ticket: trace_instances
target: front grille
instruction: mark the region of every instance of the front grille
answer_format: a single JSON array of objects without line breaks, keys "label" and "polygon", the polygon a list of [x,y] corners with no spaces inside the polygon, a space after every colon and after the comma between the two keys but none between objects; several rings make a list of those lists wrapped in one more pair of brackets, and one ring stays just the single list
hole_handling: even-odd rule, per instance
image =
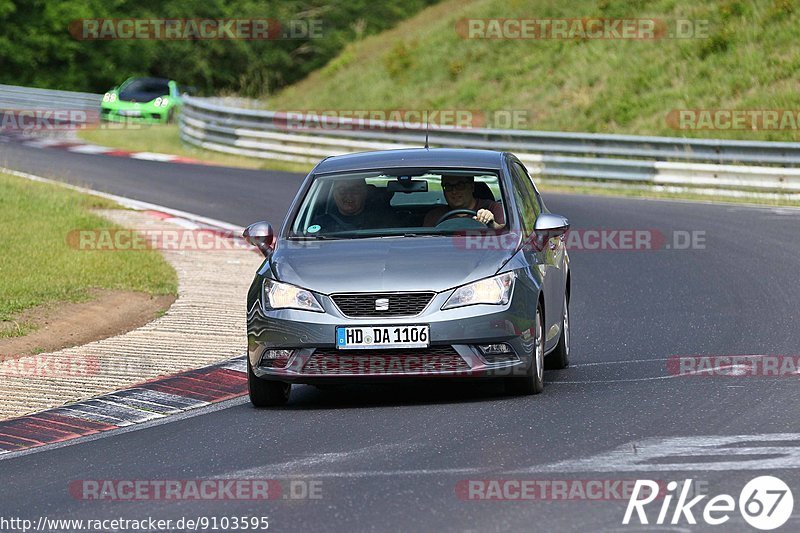
[{"label": "front grille", "polygon": [[328,375],[352,374],[356,375],[417,374],[470,371],[470,367],[451,346],[415,350],[401,349],[377,350],[358,350],[358,353],[345,353],[341,351],[318,349],[306,363],[303,369],[303,374]]},{"label": "front grille", "polygon": [[[381,317],[412,316],[420,314],[436,294],[432,292],[408,292],[406,293],[351,293],[333,294],[331,298],[344,315],[350,317]],[[376,300],[383,300],[388,299],[388,308],[376,311]]]}]

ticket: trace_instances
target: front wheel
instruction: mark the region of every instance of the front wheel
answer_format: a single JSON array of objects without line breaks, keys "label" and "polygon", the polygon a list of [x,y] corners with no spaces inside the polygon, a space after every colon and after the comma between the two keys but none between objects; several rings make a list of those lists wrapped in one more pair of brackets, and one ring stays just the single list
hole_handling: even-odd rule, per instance
[{"label": "front wheel", "polygon": [[543,314],[541,310],[541,305],[537,305],[535,324],[535,344],[533,358],[531,365],[525,376],[508,378],[506,382],[506,391],[512,394],[519,395],[525,395],[538,394],[542,392],[544,387],[543,375],[544,373],[544,339]]},{"label": "front wheel", "polygon": [[252,404],[256,407],[272,407],[285,405],[288,401],[291,389],[291,384],[278,381],[271,381],[258,378],[253,371],[248,357],[247,363],[249,396]]}]

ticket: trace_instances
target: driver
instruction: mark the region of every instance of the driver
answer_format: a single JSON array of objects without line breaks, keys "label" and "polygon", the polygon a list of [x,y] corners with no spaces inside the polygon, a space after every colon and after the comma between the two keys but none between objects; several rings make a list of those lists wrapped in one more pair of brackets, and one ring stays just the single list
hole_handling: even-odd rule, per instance
[{"label": "driver", "polygon": [[448,205],[435,207],[428,212],[424,220],[424,226],[435,226],[440,218],[450,211],[458,209],[467,209],[477,212],[472,218],[495,230],[505,228],[504,210],[500,203],[492,200],[474,197],[474,177],[454,175],[452,176],[442,175],[442,186]]},{"label": "driver", "polygon": [[318,216],[313,219],[312,224],[319,226],[327,232],[348,231],[374,227],[377,222],[375,213],[370,212],[367,208],[367,200],[369,193],[369,188],[363,178],[352,178],[348,179],[337,180],[332,187],[332,191],[335,207],[332,211]]}]

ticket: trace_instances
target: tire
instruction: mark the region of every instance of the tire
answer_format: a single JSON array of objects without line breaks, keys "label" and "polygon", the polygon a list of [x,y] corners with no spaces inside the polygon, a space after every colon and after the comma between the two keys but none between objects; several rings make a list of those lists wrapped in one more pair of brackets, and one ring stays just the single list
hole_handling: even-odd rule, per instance
[{"label": "tire", "polygon": [[569,305],[569,301],[565,293],[562,321],[561,334],[557,346],[546,358],[546,369],[564,369],[569,366],[570,344],[570,328]]},{"label": "tire", "polygon": [[543,378],[544,370],[544,347],[545,341],[543,316],[541,305],[537,305],[536,318],[534,357],[530,367],[527,371],[525,376],[521,377],[517,377],[507,378],[505,386],[508,393],[515,395],[527,395],[538,394],[542,392],[544,387],[544,382]]},{"label": "tire", "polygon": [[247,365],[248,373],[248,383],[249,397],[254,407],[272,407],[285,405],[288,401],[291,389],[291,384],[283,382],[265,380],[257,377],[253,372],[250,362],[248,357]]},{"label": "tire", "polygon": [[175,123],[175,113],[174,108],[170,108],[168,112],[166,124],[171,124]]}]

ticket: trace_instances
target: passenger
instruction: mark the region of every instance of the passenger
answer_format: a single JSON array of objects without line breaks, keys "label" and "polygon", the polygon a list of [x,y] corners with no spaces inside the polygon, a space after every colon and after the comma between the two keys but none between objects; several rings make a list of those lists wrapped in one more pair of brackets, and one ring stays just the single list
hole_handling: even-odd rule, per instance
[{"label": "passenger", "polygon": [[369,193],[369,188],[363,178],[350,178],[352,179],[337,180],[332,187],[334,202],[334,211],[316,216],[312,221],[312,225],[318,225],[323,232],[335,232],[374,228],[379,221],[375,213],[371,213],[367,206],[367,200]]},{"label": "passenger", "polygon": [[424,226],[435,226],[440,218],[448,212],[457,209],[465,209],[476,211],[476,216],[471,217],[487,225],[490,229],[498,230],[505,227],[504,211],[501,203],[488,199],[474,197],[475,182],[473,176],[446,176],[442,177],[442,186],[448,206],[438,206],[429,211],[425,217]]}]

